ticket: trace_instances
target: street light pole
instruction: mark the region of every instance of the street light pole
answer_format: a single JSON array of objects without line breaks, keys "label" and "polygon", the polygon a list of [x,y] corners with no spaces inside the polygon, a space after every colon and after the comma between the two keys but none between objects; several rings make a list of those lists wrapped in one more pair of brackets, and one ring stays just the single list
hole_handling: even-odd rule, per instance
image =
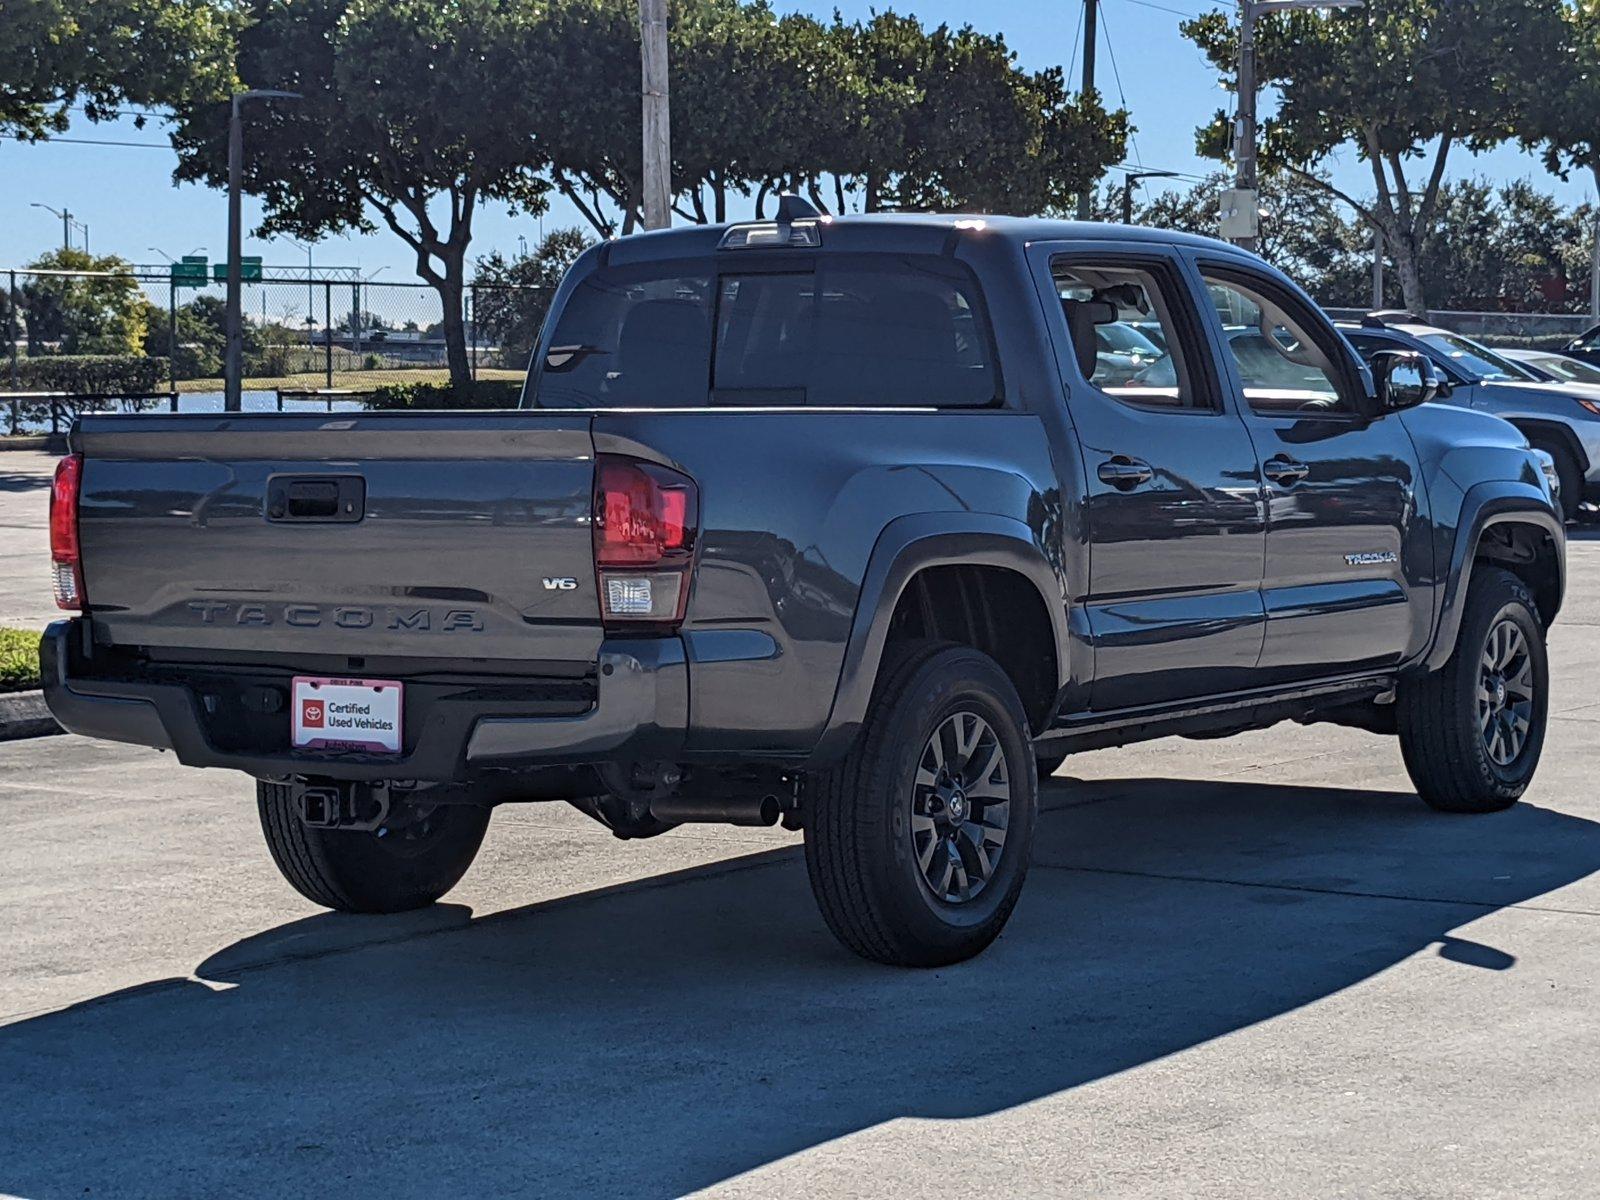
[{"label": "street light pole", "polygon": [[29,206],[45,210],[62,221],[63,236],[62,250],[71,250],[70,233],[73,219],[69,209],[64,208],[58,211],[51,206],[37,202],[32,202]]},{"label": "street light pole", "polygon": [[1143,171],[1126,170],[1122,199],[1122,224],[1132,224],[1132,196],[1134,185],[1145,178],[1158,178],[1175,177],[1175,172],[1159,170]]},{"label": "street light pole", "polygon": [[242,206],[241,196],[243,161],[241,110],[243,102],[253,99],[280,98],[300,99],[300,93],[271,89],[251,89],[231,95],[230,116],[228,150],[228,222],[226,260],[226,285],[225,412],[239,412],[242,406],[241,382],[242,370],[242,280],[241,276]]},{"label": "street light pole", "polygon": [[670,119],[666,0],[640,0],[643,152],[643,221],[645,229],[666,229],[671,224],[670,137]]}]

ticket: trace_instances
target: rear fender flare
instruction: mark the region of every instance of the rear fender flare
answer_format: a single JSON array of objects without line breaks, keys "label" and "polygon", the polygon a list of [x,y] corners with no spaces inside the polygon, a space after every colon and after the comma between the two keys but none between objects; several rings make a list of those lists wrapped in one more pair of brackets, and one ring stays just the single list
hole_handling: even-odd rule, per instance
[{"label": "rear fender flare", "polygon": [[1013,570],[1030,580],[1043,601],[1051,622],[1057,666],[1057,695],[1071,677],[1070,644],[1063,580],[1051,566],[1027,525],[1013,518],[990,514],[938,512],[903,516],[887,524],[877,540],[866,569],[832,708],[824,732],[811,758],[822,763],[844,755],[865,721],[895,608],[911,579],[924,568],[951,565],[993,566]]},{"label": "rear fender flare", "polygon": [[1484,532],[1498,523],[1522,523],[1538,526],[1551,537],[1556,547],[1559,580],[1557,603],[1565,590],[1565,526],[1544,495],[1533,484],[1519,481],[1485,481],[1471,487],[1464,496],[1447,575],[1442,582],[1442,600],[1430,649],[1422,662],[1428,672],[1442,668],[1453,652],[1463,612],[1471,565]]}]

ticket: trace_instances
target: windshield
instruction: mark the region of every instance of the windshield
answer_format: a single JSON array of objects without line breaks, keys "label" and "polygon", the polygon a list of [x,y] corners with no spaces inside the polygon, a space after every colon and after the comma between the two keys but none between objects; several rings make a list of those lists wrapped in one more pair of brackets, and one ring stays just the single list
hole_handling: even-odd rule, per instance
[{"label": "windshield", "polygon": [[1510,360],[1502,357],[1485,347],[1462,336],[1445,333],[1431,333],[1418,335],[1422,342],[1445,355],[1453,367],[1476,381],[1509,382],[1537,382],[1536,376]]}]

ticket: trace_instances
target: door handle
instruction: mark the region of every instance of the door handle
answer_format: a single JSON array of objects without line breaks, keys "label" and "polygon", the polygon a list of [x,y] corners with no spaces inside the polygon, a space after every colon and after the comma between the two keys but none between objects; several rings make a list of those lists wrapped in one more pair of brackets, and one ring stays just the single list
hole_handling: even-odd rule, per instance
[{"label": "door handle", "polygon": [[1100,480],[1121,490],[1129,490],[1150,481],[1154,475],[1152,468],[1142,461],[1122,455],[1118,455],[1098,465],[1097,473]]},{"label": "door handle", "polygon": [[1263,474],[1274,483],[1287,487],[1302,480],[1311,472],[1307,465],[1283,456],[1276,456],[1263,464]]}]

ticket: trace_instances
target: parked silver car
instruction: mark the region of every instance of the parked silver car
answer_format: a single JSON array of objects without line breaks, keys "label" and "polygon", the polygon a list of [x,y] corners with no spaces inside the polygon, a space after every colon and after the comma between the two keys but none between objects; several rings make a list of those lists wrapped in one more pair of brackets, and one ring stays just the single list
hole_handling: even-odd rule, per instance
[{"label": "parked silver car", "polygon": [[1582,503],[1600,501],[1600,385],[1543,381],[1532,369],[1463,335],[1416,321],[1404,313],[1373,313],[1356,323],[1341,323],[1338,328],[1367,360],[1377,351],[1398,349],[1423,352],[1440,368],[1450,387],[1438,398],[1443,402],[1499,415],[1523,432],[1532,446],[1549,454],[1560,478],[1563,508],[1569,521],[1578,517]]},{"label": "parked silver car", "polygon": [[1499,352],[1530,371],[1542,382],[1575,383],[1600,386],[1600,366],[1558,351],[1530,349],[1507,349]]}]

